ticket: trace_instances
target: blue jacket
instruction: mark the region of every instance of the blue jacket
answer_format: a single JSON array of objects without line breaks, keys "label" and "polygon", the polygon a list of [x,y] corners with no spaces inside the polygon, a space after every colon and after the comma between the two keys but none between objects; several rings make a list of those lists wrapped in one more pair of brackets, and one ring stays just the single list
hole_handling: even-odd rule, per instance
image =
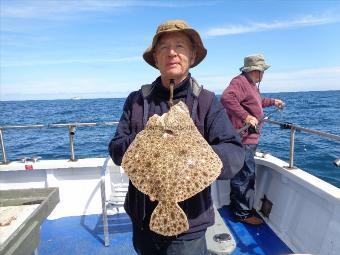
[{"label": "blue jacket", "polygon": [[[198,129],[213,149],[219,156],[223,163],[223,168],[219,179],[230,179],[242,168],[244,160],[244,150],[239,137],[229,120],[223,107],[218,101],[213,93],[199,87],[193,78],[189,75],[174,91],[173,99],[175,104],[180,100],[187,104],[193,120]],[[131,93],[126,100],[121,118],[114,137],[109,144],[109,152],[115,164],[120,165],[125,152],[135,137],[144,127],[148,118],[155,114],[161,115],[169,110],[167,101],[169,100],[169,92],[161,83],[160,76],[145,91],[145,87],[137,91]],[[179,205],[187,215],[189,222],[189,230],[176,237],[164,237],[152,232],[156,238],[177,238],[185,240],[194,239],[204,235],[206,228],[214,224],[214,214],[209,186],[205,189],[188,200],[179,203]],[[149,228],[149,222],[152,211],[156,206],[158,202],[151,202],[148,197],[136,189],[130,181],[127,197],[125,201],[125,209],[131,218],[133,223],[142,228]]]}]

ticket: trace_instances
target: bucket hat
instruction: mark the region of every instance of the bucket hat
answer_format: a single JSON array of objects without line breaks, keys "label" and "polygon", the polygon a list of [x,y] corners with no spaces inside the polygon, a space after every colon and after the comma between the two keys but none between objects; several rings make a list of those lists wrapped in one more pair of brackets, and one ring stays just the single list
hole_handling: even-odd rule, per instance
[{"label": "bucket hat", "polygon": [[144,60],[149,64],[154,67],[158,69],[155,64],[155,61],[153,55],[154,50],[160,36],[165,33],[180,32],[184,32],[191,40],[196,51],[196,57],[194,63],[189,67],[193,67],[197,65],[206,57],[207,51],[204,46],[200,36],[198,32],[189,26],[185,21],[181,20],[169,20],[159,25],[153,38],[152,44],[146,49],[143,55]]},{"label": "bucket hat", "polygon": [[263,72],[263,71],[267,70],[270,66],[271,65],[267,65],[265,62],[264,56],[261,54],[253,54],[255,55],[250,55],[245,57],[244,60],[244,66],[240,68],[240,71],[243,72],[250,72],[256,70]]}]

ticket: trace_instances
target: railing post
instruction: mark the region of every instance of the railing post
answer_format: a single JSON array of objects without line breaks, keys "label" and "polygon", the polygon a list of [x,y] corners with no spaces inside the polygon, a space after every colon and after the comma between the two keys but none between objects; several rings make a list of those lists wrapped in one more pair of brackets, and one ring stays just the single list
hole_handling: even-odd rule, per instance
[{"label": "railing post", "polygon": [[292,126],[291,128],[290,143],[290,150],[289,165],[289,169],[295,168],[294,167],[293,165],[294,161],[294,155],[295,139],[295,127]]},{"label": "railing post", "polygon": [[1,128],[0,130],[0,139],[2,152],[3,158],[3,162],[4,164],[8,164],[9,162],[8,163],[7,158],[5,148],[3,137],[3,133]]},{"label": "railing post", "polygon": [[75,157],[74,148],[74,139],[75,131],[75,127],[74,125],[70,125],[68,126],[69,130],[69,134],[70,150],[71,154],[70,159],[72,161],[76,161]]}]

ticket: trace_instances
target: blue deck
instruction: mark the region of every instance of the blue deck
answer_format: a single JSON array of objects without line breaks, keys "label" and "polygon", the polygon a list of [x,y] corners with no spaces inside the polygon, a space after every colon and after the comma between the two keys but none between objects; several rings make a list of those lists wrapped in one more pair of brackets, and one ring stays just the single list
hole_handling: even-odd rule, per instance
[{"label": "blue deck", "polygon": [[[123,255],[135,254],[132,246],[131,237],[131,222],[126,214],[117,214],[109,217],[110,247],[104,247],[103,230],[102,219],[100,215],[94,215],[70,217],[63,218],[56,220],[46,220],[43,224],[41,230],[41,242],[39,248],[39,255],[59,255],[77,254],[106,255],[110,254]],[[275,255],[292,253],[290,249],[278,238],[266,224],[256,227],[250,226],[233,220],[227,207],[223,207],[219,211],[235,237],[237,244],[237,248],[232,255],[239,255],[244,254],[255,255]]]},{"label": "blue deck", "polygon": [[293,253],[276,235],[270,228],[267,224],[263,224],[259,226],[253,226],[243,223],[234,220],[230,211],[227,207],[222,207],[219,211],[222,217],[227,224],[235,239],[237,246],[235,250],[231,255],[239,255],[243,254],[254,255],[279,255]]}]

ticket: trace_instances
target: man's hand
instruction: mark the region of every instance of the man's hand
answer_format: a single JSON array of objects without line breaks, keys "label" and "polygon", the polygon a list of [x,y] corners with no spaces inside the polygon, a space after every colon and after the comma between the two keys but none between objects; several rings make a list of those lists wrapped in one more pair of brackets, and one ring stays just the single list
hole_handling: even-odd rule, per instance
[{"label": "man's hand", "polygon": [[279,99],[275,99],[275,106],[280,109],[283,109],[285,105],[283,101]]},{"label": "man's hand", "polygon": [[256,127],[258,125],[258,121],[257,118],[251,115],[249,115],[245,118],[247,119],[245,121],[247,125],[249,123],[251,126]]}]

